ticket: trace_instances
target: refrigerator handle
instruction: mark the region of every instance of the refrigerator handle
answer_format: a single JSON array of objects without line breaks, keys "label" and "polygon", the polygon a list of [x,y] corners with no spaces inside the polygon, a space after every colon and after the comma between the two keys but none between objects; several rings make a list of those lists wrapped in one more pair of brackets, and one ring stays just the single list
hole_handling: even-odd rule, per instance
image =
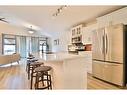
[{"label": "refrigerator handle", "polygon": [[102,50],[103,55],[104,54],[104,50],[105,42],[104,43],[105,39],[103,34],[102,41],[103,39]]},{"label": "refrigerator handle", "polygon": [[108,51],[108,38],[106,33],[106,55]]}]

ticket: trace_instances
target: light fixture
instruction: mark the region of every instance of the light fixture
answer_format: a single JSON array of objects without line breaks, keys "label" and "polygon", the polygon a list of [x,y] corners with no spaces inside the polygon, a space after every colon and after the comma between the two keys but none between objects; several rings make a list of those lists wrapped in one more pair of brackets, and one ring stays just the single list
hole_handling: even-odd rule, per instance
[{"label": "light fixture", "polygon": [[31,34],[33,34],[35,32],[31,30],[27,31]]},{"label": "light fixture", "polygon": [[28,32],[31,34],[35,33],[34,32],[34,30],[32,29],[32,25]]},{"label": "light fixture", "polygon": [[62,10],[67,8],[67,5],[62,5],[64,6],[59,7],[55,13],[53,13],[52,17],[53,15],[53,19],[54,18],[59,15],[62,11]]}]

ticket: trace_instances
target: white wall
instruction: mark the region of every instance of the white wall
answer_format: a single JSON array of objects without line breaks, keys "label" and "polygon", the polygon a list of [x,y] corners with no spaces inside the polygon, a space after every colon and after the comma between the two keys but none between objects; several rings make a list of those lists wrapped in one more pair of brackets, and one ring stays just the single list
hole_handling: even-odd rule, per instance
[{"label": "white wall", "polygon": [[[70,44],[71,38],[71,32],[69,31],[62,31],[58,33],[58,35],[52,38],[52,50],[53,52],[66,51],[68,50],[68,45]],[[54,45],[54,41],[55,39],[59,39],[59,45]]]}]

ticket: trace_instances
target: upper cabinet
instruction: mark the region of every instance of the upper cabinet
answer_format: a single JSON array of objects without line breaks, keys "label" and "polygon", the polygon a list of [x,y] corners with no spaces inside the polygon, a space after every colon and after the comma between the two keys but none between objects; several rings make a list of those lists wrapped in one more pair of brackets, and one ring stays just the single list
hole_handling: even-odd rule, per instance
[{"label": "upper cabinet", "polygon": [[83,43],[84,45],[88,44],[92,44],[92,32],[96,30],[97,28],[97,24],[95,23],[92,24],[87,26],[83,26],[82,24],[72,28],[71,31],[71,43]]},{"label": "upper cabinet", "polygon": [[88,27],[84,27],[83,30],[82,36],[83,34],[82,39],[82,43],[85,44],[91,44],[92,42],[91,38],[92,40],[91,36],[92,38],[92,33],[90,28]]},{"label": "upper cabinet", "polygon": [[97,18],[98,28],[104,27],[112,25],[121,23],[126,24],[127,24],[127,16],[126,18],[127,14],[127,7],[123,7],[125,8],[120,9],[108,14]]},{"label": "upper cabinet", "polygon": [[84,45],[87,44],[92,44],[92,36],[93,30],[94,32],[97,28],[97,24],[96,23],[94,24],[88,25],[90,26],[83,27],[82,36],[82,42]]},{"label": "upper cabinet", "polygon": [[82,43],[82,33],[83,25],[81,25],[83,24],[79,25],[75,27],[74,26],[71,30],[72,35],[71,38],[71,43]]},{"label": "upper cabinet", "polygon": [[75,27],[74,27],[71,29],[72,33],[72,37],[82,36],[80,35],[82,35],[82,31],[83,25],[79,25]]}]

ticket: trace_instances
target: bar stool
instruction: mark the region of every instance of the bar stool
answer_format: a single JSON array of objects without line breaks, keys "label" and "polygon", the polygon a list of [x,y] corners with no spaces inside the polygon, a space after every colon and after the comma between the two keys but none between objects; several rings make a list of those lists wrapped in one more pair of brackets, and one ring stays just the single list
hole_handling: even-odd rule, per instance
[{"label": "bar stool", "polygon": [[30,89],[32,89],[33,81],[33,77],[37,77],[33,74],[35,73],[34,69],[43,65],[45,64],[42,62],[37,61],[30,64],[31,77],[31,80]]},{"label": "bar stool", "polygon": [[28,71],[28,66],[30,62],[31,64],[31,60],[35,58],[36,57],[27,57],[27,60],[26,71]]},{"label": "bar stool", "polygon": [[[41,66],[36,68],[35,69],[36,74],[35,85],[35,89],[52,89],[52,86],[51,75],[47,73],[53,68],[49,66]],[[39,87],[39,82],[42,82],[43,87]],[[40,78],[41,78],[41,79],[40,80]]]},{"label": "bar stool", "polygon": [[27,60],[27,64],[26,68],[28,75],[28,81],[30,78],[30,71],[31,69],[30,64],[39,60],[37,59],[32,58]]}]

